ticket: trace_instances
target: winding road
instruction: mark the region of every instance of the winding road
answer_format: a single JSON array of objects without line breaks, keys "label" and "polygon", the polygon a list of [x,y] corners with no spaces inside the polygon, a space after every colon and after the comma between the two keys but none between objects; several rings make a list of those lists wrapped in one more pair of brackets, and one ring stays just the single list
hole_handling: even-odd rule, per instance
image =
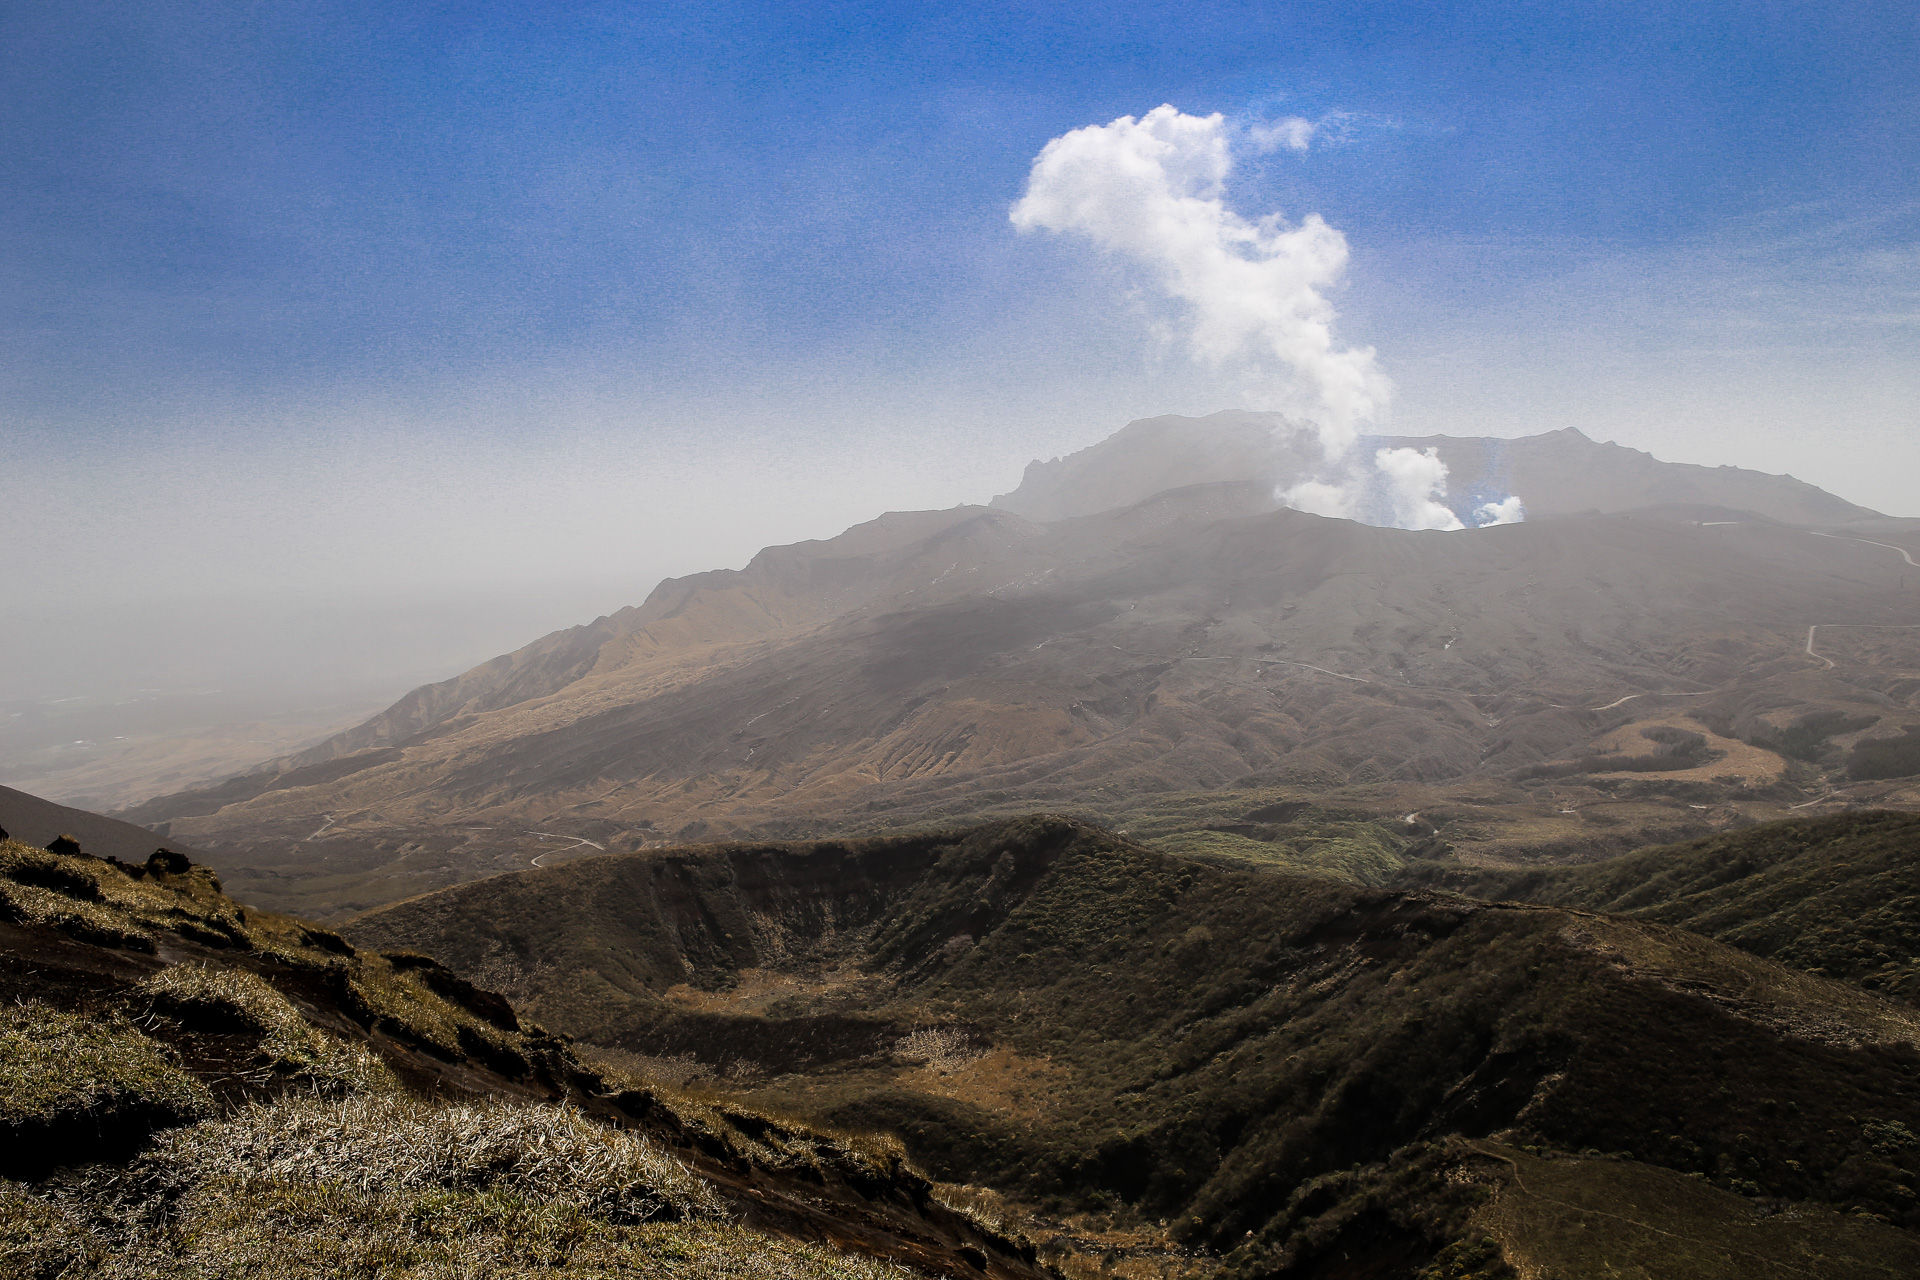
[{"label": "winding road", "polygon": [[1816,624],[1809,626],[1805,647],[1806,653],[1824,663],[1827,669],[1832,669],[1836,663],[1817,652],[1814,647],[1815,634],[1821,627],[1849,629],[1920,629],[1920,624]]},{"label": "winding road", "polygon": [[1858,542],[1867,545],[1879,547],[1896,551],[1902,556],[1907,565],[1920,568],[1920,562],[1916,562],[1910,552],[1904,548],[1891,544],[1839,535],[1814,531],[1812,536],[1817,536]]},{"label": "winding road", "polygon": [[551,838],[569,840],[573,842],[564,849],[547,851],[537,855],[531,859],[530,865],[535,868],[542,868],[542,859],[554,852],[563,852],[583,846],[588,846],[605,853],[605,846],[582,837],[573,837],[562,834],[528,830],[526,833],[544,838]]},{"label": "winding road", "polygon": [[[1805,644],[1805,652],[1823,663],[1827,669],[1833,669],[1836,663],[1817,652],[1814,646],[1817,631],[1823,626],[1856,629],[1920,629],[1920,624],[1814,624],[1809,626]],[[1896,545],[1842,535],[1815,531],[1809,531],[1815,536],[1856,542],[1898,552],[1907,565],[1920,568],[1920,564],[1907,549]]]},{"label": "winding road", "polygon": [[1584,708],[1589,711],[1602,711],[1612,709],[1634,699],[1651,696],[1660,697],[1675,697],[1706,696],[1714,691],[1675,692],[1654,691],[1627,695],[1603,706]]}]

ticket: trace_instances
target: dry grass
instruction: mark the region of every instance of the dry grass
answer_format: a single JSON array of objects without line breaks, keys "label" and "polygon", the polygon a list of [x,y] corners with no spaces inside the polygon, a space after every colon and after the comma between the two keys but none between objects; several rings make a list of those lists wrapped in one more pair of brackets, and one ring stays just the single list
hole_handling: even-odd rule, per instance
[{"label": "dry grass", "polygon": [[[136,983],[75,991],[73,1013],[42,1004],[0,1005],[0,1154],[29,1152],[0,1173],[45,1180],[29,1185],[0,1180],[0,1278],[148,1278],[664,1276],[698,1280],[909,1280],[902,1268],[762,1235],[732,1222],[717,1191],[656,1144],[564,1106],[483,1102],[447,1105],[409,1096],[372,1047],[319,1030],[275,983],[292,970],[292,991],[397,1042],[515,1077],[548,1071],[573,1081],[571,1051],[541,1030],[502,1031],[485,994],[444,993],[426,976],[290,918],[240,908],[198,867],[166,874],[0,840],[0,914],[106,946],[157,952],[183,938],[207,947],[205,962],[173,964]],[[764,1116],[712,1113],[733,1149],[787,1168],[900,1175],[899,1147],[806,1134]],[[227,1105],[252,1097],[217,1120],[215,1089]]]},{"label": "dry grass", "polygon": [[711,1221],[615,1225],[570,1205],[534,1202],[503,1191],[370,1192],[276,1180],[245,1182],[217,1181],[195,1187],[172,1203],[166,1225],[146,1225],[136,1218],[105,1221],[80,1205],[42,1200],[16,1184],[0,1182],[0,1275],[23,1280],[120,1280],[164,1276],[172,1280],[333,1280],[348,1276],[422,1280],[606,1280],[621,1277],[673,1280],[915,1280],[916,1272]]},{"label": "dry grass", "polygon": [[[343,941],[294,918],[244,909],[223,894],[213,874],[199,867],[170,874],[4,840],[0,842],[0,916],[59,930],[80,941],[153,954],[168,934],[230,953],[345,980],[349,1016],[422,1045],[444,1059],[475,1057],[514,1076],[527,1069],[526,1037],[503,1033],[466,1009],[455,1005],[374,953],[353,954]],[[262,1063],[244,1082],[260,1086],[290,1075],[322,1094],[391,1090],[396,1084],[384,1064],[366,1048],[317,1031],[267,981],[246,969],[214,963],[172,966],[136,988],[131,1001],[136,1011],[167,1017],[194,1031],[259,1035]]]},{"label": "dry grass", "polygon": [[366,1009],[377,1018],[405,1026],[424,1042],[448,1054],[459,1051],[459,1031],[461,1024],[472,1019],[395,970],[383,957],[363,952],[351,981],[352,991]]},{"label": "dry grass", "polygon": [[[431,990],[416,973],[399,969],[378,953],[363,951],[356,956],[349,982],[352,997],[361,1007],[365,1019],[382,1028],[404,1028],[406,1034],[444,1057],[469,1056],[499,1064],[501,1059],[521,1058],[526,1037],[504,1032]],[[506,1074],[518,1074],[521,1068],[509,1068]]]},{"label": "dry grass", "polygon": [[[911,1280],[901,1268],[761,1235],[732,1223],[715,1189],[645,1137],[603,1126],[572,1107],[488,1102],[444,1106],[401,1094],[375,1059],[370,1073],[336,1072],[336,1088],[363,1088],[370,1077],[382,1089],[337,1099],[298,1090],[160,1135],[123,1171],[104,1166],[32,1187],[0,1180],[0,1278],[116,1280],[155,1276],[261,1280],[283,1277],[670,1277],[696,1280]],[[213,1110],[208,1090],[171,1062],[166,1050],[119,1013],[72,1016],[39,1004],[0,1008],[0,1114],[7,1122],[76,1116],[88,1124],[121,1110],[172,1105],[175,1123]],[[128,995],[143,1020],[162,1017],[212,1033],[259,1033],[263,1055],[279,1066],[361,1050],[308,1027],[285,998],[252,973],[179,965],[155,975]],[[765,1123],[742,1112],[731,1121],[715,1113],[741,1149],[779,1154],[785,1161],[897,1163],[899,1151],[863,1152],[816,1138],[820,1151],[804,1151],[804,1136],[771,1128],[753,1140],[731,1125]]]},{"label": "dry grass", "polygon": [[82,1018],[34,1002],[0,1007],[0,1138],[19,1142],[23,1133],[65,1123],[102,1124],[114,1116],[136,1112],[165,1123],[208,1113],[214,1104],[208,1090],[174,1063],[165,1050],[120,1017]]},{"label": "dry grass", "polygon": [[942,1072],[956,1070],[981,1057],[986,1052],[967,1032],[951,1027],[928,1027],[914,1030],[894,1044],[893,1052],[897,1057]]},{"label": "dry grass", "polygon": [[713,1189],[643,1137],[602,1127],[569,1107],[486,1104],[441,1107],[388,1095],[339,1100],[286,1099],[168,1134],[119,1181],[119,1196],[0,1183],[0,1276],[107,1280],[158,1275],[229,1280],[360,1275],[440,1280],[471,1277],[667,1277],[681,1280],[911,1280],[902,1268],[761,1235],[729,1222]]},{"label": "dry grass", "polygon": [[204,964],[174,964],[136,987],[136,998],[144,997],[154,1011],[207,1030],[246,1030],[277,1038],[288,1038],[305,1033],[308,1024],[284,997],[256,974],[243,970],[210,967]]},{"label": "dry grass", "polygon": [[612,1073],[624,1074],[638,1087],[662,1086],[676,1090],[713,1079],[715,1075],[712,1065],[703,1062],[691,1052],[683,1052],[669,1056],[660,1056],[638,1053],[611,1046],[583,1044],[579,1048],[598,1065]]},{"label": "dry grass", "polygon": [[731,1102],[714,1104],[684,1096],[671,1100],[670,1105],[684,1125],[725,1143],[735,1156],[750,1163],[785,1172],[813,1171],[850,1173],[877,1181],[892,1181],[908,1163],[904,1145],[891,1133],[834,1133],[819,1124],[760,1107],[750,1107]]},{"label": "dry grass", "polygon": [[[110,907],[39,885],[0,880],[0,918],[53,928],[78,939],[104,946],[150,953],[156,949],[156,939],[151,931],[132,925]],[[19,869],[31,875],[31,864],[23,868],[24,859],[6,857],[13,849],[0,849],[0,876]]]},{"label": "dry grass", "polygon": [[252,1105],[225,1121],[202,1124],[163,1136],[146,1164],[167,1182],[264,1179],[290,1183],[340,1186],[361,1194],[497,1190],[546,1204],[569,1205],[613,1223],[721,1217],[725,1211],[711,1187],[644,1138],[600,1125],[573,1108],[492,1103],[437,1106],[394,1095],[369,1094],[340,1099],[286,1099],[272,1106]]},{"label": "dry grass", "polygon": [[258,975],[246,970],[216,968],[200,964],[178,964],[161,971],[135,989],[134,1000],[154,1012],[200,1030],[249,1032],[260,1034],[261,1084],[276,1076],[291,1077],[320,1095],[335,1096],[352,1093],[392,1093],[400,1086],[382,1060],[365,1046],[340,1039],[311,1026],[288,999]]},{"label": "dry grass", "polygon": [[1026,1214],[1015,1206],[1001,1193],[993,1188],[969,1184],[934,1183],[933,1199],[993,1232],[1011,1235],[1019,1234],[1026,1226]]},{"label": "dry grass", "polygon": [[162,877],[78,853],[57,853],[9,839],[0,841],[0,916],[59,929],[84,942],[152,953],[161,934],[170,932],[214,947],[249,946],[268,939],[259,919],[249,928],[240,907],[222,895],[212,874],[201,867]]}]

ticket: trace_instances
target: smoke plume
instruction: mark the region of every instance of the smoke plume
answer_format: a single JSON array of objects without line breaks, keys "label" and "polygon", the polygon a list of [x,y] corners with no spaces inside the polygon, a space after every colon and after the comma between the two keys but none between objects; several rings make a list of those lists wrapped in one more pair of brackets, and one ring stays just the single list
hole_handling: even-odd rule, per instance
[{"label": "smoke plume", "polygon": [[1215,367],[1247,356],[1281,375],[1269,392],[1313,421],[1328,459],[1340,458],[1352,447],[1360,425],[1383,406],[1391,389],[1370,348],[1344,348],[1333,339],[1333,309],[1320,291],[1340,278],[1348,259],[1345,238],[1315,214],[1290,227],[1276,215],[1251,223],[1226,207],[1223,190],[1232,165],[1228,125],[1222,115],[1189,116],[1166,104],[1145,114],[1072,131],[1049,142],[1034,162],[1025,195],[1010,212],[1015,227],[1083,234],[1105,249],[1133,258],[1155,273],[1164,291],[1188,308],[1194,356]]},{"label": "smoke plume", "polygon": [[1382,448],[1375,453],[1375,465],[1386,481],[1387,495],[1397,527],[1416,530],[1456,530],[1465,527],[1451,509],[1436,499],[1446,494],[1447,465],[1439,459],[1436,449]]},{"label": "smoke plume", "polygon": [[1510,495],[1501,501],[1483,503],[1475,509],[1475,522],[1477,527],[1520,523],[1525,520],[1524,505],[1518,495]]},{"label": "smoke plume", "polygon": [[[1312,513],[1352,518],[1383,503],[1403,528],[1456,530],[1464,525],[1444,503],[1446,468],[1432,450],[1378,450],[1371,470],[1354,453],[1362,425],[1382,413],[1392,390],[1370,347],[1342,346],[1333,335],[1334,310],[1322,291],[1340,280],[1349,254],[1344,236],[1315,213],[1290,226],[1278,213],[1251,222],[1227,207],[1224,188],[1232,167],[1232,132],[1223,115],[1190,116],[1166,104],[1143,115],[1074,130],[1048,142],[1033,162],[1025,194],[1010,210],[1015,227],[1084,235],[1100,247],[1143,264],[1186,313],[1194,358],[1215,368],[1243,361],[1262,374],[1262,408],[1280,405],[1313,425],[1323,457],[1320,474],[1295,484],[1279,496],[1286,504]],[[1255,151],[1307,150],[1317,127],[1302,118],[1249,128],[1243,138]]]}]

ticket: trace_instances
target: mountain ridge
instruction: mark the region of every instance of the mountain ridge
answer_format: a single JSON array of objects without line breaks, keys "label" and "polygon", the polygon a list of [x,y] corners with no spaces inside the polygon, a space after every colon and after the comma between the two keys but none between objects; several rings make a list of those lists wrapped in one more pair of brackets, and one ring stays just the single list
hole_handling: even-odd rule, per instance
[{"label": "mountain ridge", "polygon": [[[957,507],[945,512],[893,512],[856,526],[833,538],[762,549],[743,570],[716,570],[662,581],[642,604],[551,634],[454,677],[410,692],[386,711],[355,728],[285,759],[290,768],[314,764],[368,747],[390,745],[460,715],[489,710],[553,693],[594,670],[605,642],[681,618],[709,592],[741,587],[749,608],[730,610],[728,639],[747,633],[788,631],[793,624],[779,609],[798,603],[777,579],[784,560],[805,568],[814,549],[834,547],[836,560],[891,549],[891,535],[905,526],[939,532],[942,523],[966,523],[996,509],[1039,520],[1069,519],[1149,502],[1170,490],[1229,484],[1252,490],[1279,483],[1279,478],[1253,478],[1281,448],[1277,444],[1263,455],[1249,439],[1273,440],[1279,415],[1226,411],[1197,419],[1172,415],[1135,421],[1107,440],[1055,461],[1066,469],[1091,456],[1104,463],[1118,451],[1129,468],[1149,472],[1151,488],[1101,507],[1098,503],[1084,477],[1074,477],[1064,486],[1076,489],[1062,514],[1037,514],[1020,508],[1047,504],[1019,497],[1026,485],[992,499],[986,508]],[[1658,462],[1649,455],[1610,444],[1597,447],[1629,454],[1638,468],[1711,475],[1716,481],[1785,480],[1824,499],[1821,523],[1878,515],[1795,480],[1727,467],[1716,469]],[[1704,513],[1779,518],[1754,508],[1706,501],[1683,482],[1634,493],[1625,505],[1577,508],[1625,513],[1695,505]],[[1439,436],[1378,438],[1387,447],[1446,447],[1455,455],[1476,450],[1508,450],[1541,444],[1593,443],[1574,428],[1517,441]],[[1212,454],[1220,445],[1201,429],[1224,424],[1238,431],[1220,434],[1240,449],[1203,467],[1169,465],[1163,456],[1130,456],[1118,447],[1150,429],[1155,446],[1175,441],[1195,454]],[[1535,501],[1535,516],[1564,513],[1557,504]],[[815,623],[829,616],[816,600],[805,611]],[[1168,483],[1210,469],[1235,473]],[[1027,468],[1030,475],[1055,464],[1034,462]],[[770,601],[754,587],[771,588],[779,597]],[[754,606],[765,610],[765,618],[751,619]]]},{"label": "mountain ridge", "polygon": [[[1592,440],[1573,427],[1556,431],[1516,438],[1377,435],[1363,436],[1355,448],[1363,458],[1382,448],[1432,449],[1448,469],[1445,502],[1466,525],[1480,504],[1518,494],[1531,517],[1628,510],[1661,505],[1696,505],[1745,512],[1786,523],[1835,525],[1880,515],[1797,479],[1730,466],[1666,463],[1643,451]],[[1308,427],[1271,412],[1224,411],[1198,418],[1172,415],[1136,420],[1109,438],[1063,457],[1029,463],[1019,487],[992,499],[991,505],[1044,521],[1122,506],[1172,486],[1230,479],[1258,480],[1280,490],[1312,477],[1322,464],[1316,439]]]}]

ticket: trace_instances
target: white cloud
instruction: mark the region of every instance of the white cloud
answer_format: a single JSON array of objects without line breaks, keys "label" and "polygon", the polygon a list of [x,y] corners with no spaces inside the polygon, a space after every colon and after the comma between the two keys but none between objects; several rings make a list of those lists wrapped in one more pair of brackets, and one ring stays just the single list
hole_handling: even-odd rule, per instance
[{"label": "white cloud", "polygon": [[1232,164],[1229,130],[1223,115],[1191,116],[1165,104],[1144,115],[1079,129],[1051,140],[1033,163],[1026,193],[1010,212],[1015,227],[1083,234],[1103,248],[1141,262],[1156,273],[1162,290],[1188,308],[1192,353],[1211,367],[1247,360],[1261,373],[1262,408],[1285,408],[1314,422],[1326,457],[1336,461],[1350,450],[1361,424],[1383,410],[1391,389],[1370,348],[1340,346],[1333,334],[1334,311],[1321,291],[1339,280],[1348,261],[1345,237],[1312,213],[1292,227],[1276,214],[1251,222],[1228,208],[1223,195]]},{"label": "white cloud", "polygon": [[1284,148],[1298,152],[1307,151],[1319,128],[1314,122],[1301,117],[1288,117],[1280,120],[1252,125],[1247,130],[1248,139],[1258,153],[1265,154]]}]

